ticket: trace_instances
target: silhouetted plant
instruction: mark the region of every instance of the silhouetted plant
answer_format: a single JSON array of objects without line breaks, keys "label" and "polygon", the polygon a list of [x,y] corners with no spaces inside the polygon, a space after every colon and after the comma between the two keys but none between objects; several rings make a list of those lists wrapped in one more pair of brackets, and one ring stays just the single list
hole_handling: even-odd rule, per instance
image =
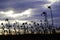
[{"label": "silhouetted plant", "polygon": [[53,17],[52,13],[52,9],[51,6],[48,6],[49,10],[50,8],[51,15],[52,27],[54,26]]},{"label": "silhouetted plant", "polygon": [[52,29],[52,34],[55,34],[56,33],[55,29]]},{"label": "silhouetted plant", "polygon": [[34,29],[32,25],[31,28],[31,30],[30,28],[32,35],[34,32],[32,29]]},{"label": "silhouetted plant", "polygon": [[24,35],[26,31],[25,24],[26,23],[22,23],[22,24],[24,28]]},{"label": "silhouetted plant", "polygon": [[8,18],[6,18],[5,21],[8,21]]},{"label": "silhouetted plant", "polygon": [[2,35],[3,33],[4,35],[4,29],[5,27],[3,23],[1,23],[3,31]]}]

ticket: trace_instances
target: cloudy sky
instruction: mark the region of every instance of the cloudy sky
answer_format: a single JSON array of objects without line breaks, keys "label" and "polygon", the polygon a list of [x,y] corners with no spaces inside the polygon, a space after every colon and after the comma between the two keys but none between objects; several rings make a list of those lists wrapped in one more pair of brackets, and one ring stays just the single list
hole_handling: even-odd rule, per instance
[{"label": "cloudy sky", "polygon": [[52,8],[54,20],[55,25],[56,24],[60,24],[60,0],[0,0],[0,24],[2,21],[3,23],[5,19],[8,18],[8,19],[14,21],[12,20],[22,21],[20,22],[25,21],[29,21],[33,20],[34,21],[38,21],[42,19],[41,14],[43,12],[47,12],[48,16],[49,23],[50,21],[51,23],[50,17],[51,13],[50,15],[50,10],[46,7],[51,6]]}]

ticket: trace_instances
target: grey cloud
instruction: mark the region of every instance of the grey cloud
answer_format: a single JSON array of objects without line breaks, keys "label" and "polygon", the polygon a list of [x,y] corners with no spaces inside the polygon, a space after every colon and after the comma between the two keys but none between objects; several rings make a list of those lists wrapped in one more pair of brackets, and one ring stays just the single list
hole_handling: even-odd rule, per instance
[{"label": "grey cloud", "polygon": [[[45,11],[46,12],[48,13],[48,18],[50,18],[50,13],[49,9],[43,7],[43,5],[50,3],[46,0],[0,0],[0,12],[2,10],[3,11],[8,9],[11,8],[16,11],[21,13],[22,12],[23,12],[28,9],[31,8],[32,9],[36,9],[34,10],[33,10],[32,14],[34,14],[30,16],[32,17],[26,17],[24,16],[26,18],[22,18],[20,19],[20,17],[16,19],[22,20],[32,20],[36,19],[40,20],[41,18],[41,13]],[[58,23],[56,22],[58,19],[59,21],[60,13],[60,2],[55,2],[52,6],[54,18],[57,17],[59,18],[57,19],[56,20],[56,21],[54,19],[55,23]],[[10,20],[14,20],[14,18],[8,17],[4,17],[5,15],[0,14],[0,20],[2,20],[6,18],[9,18]]]}]

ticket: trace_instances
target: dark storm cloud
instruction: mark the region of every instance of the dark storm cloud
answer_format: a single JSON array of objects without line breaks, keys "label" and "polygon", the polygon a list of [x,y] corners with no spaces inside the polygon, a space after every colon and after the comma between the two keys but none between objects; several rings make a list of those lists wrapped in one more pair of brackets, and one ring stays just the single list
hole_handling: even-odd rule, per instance
[{"label": "dark storm cloud", "polygon": [[32,1],[24,0],[0,0],[0,10],[3,10],[8,8],[12,8],[16,10],[20,9],[21,10],[25,10],[29,8],[35,8],[38,7],[36,8],[40,7],[40,5],[48,3],[45,1],[34,1],[30,0]]}]

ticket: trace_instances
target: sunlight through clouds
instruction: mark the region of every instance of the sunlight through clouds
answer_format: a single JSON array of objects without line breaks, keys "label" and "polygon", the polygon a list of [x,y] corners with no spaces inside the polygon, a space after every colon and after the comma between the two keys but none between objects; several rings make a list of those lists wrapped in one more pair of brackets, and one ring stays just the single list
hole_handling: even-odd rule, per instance
[{"label": "sunlight through clouds", "polygon": [[9,15],[10,13],[10,15],[14,13],[14,11],[10,10],[5,12],[3,11],[1,11],[0,14],[2,14]]},{"label": "sunlight through clouds", "polygon": [[46,7],[50,6],[56,2],[60,1],[58,0],[49,0],[47,1],[51,3],[49,3],[44,5],[44,7]]},{"label": "sunlight through clouds", "polygon": [[0,14],[3,14],[7,16],[7,17],[11,17],[15,18],[25,16],[29,17],[30,16],[31,16],[32,9],[28,9],[23,12],[21,13],[16,13],[12,10],[6,11],[7,12],[1,11]]},{"label": "sunlight through clouds", "polygon": [[[4,15],[8,18],[11,17],[15,19],[13,22],[13,19],[9,21],[12,23],[19,22],[20,23],[27,22],[27,20],[18,20],[20,17],[20,19],[23,18],[27,18],[31,16],[33,14],[31,14],[33,10],[32,9],[28,9],[20,13],[14,13],[16,12],[12,10],[4,11],[0,11],[0,14]],[[7,23],[3,20],[1,20],[0,23],[5,23],[3,24]],[[16,18],[17,18],[17,19],[16,20]],[[28,20],[28,22],[29,22],[29,21]]]},{"label": "sunlight through clouds", "polygon": [[[12,10],[4,11],[0,11],[0,15],[1,14],[8,18],[10,17],[15,19],[15,21],[12,20],[14,19],[10,20],[12,24],[13,23],[16,22],[16,21],[20,23],[27,22],[27,20],[22,21],[24,20],[18,20],[20,19],[27,18],[31,16],[32,14],[33,9],[32,11],[32,9],[28,9],[20,13],[14,13],[16,12]],[[0,19],[0,23],[7,23],[5,21],[1,21]]]}]

